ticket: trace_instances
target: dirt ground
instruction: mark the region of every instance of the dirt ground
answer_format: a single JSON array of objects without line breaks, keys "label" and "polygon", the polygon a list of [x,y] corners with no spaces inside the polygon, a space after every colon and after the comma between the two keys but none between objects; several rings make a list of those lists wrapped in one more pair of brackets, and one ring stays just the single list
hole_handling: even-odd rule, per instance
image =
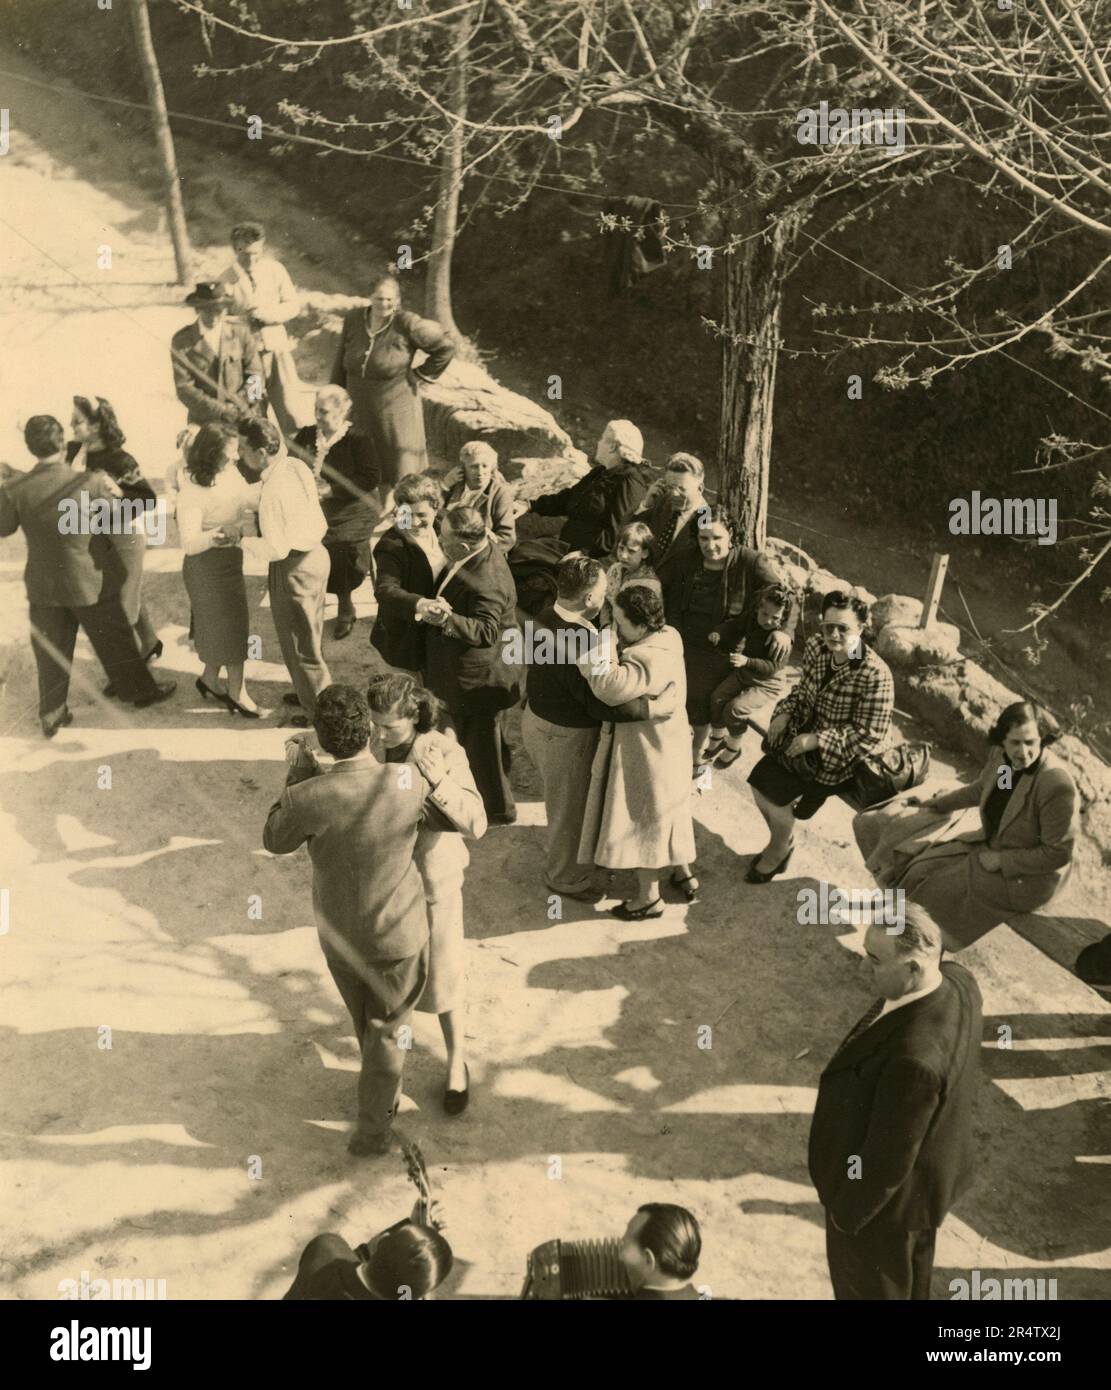
[{"label": "dirt ground", "polygon": [[[272,858],[261,849],[261,824],[283,781],[283,731],[270,723],[248,727],[204,706],[191,685],[200,665],[184,641],[187,612],[174,534],[149,554],[148,600],[167,647],[159,666],[180,683],[172,702],[133,716],[94,697],[102,678],[88,647],[79,647],[74,724],[48,745],[37,734],[19,538],[0,543],[0,659],[5,675],[0,724],[0,836],[11,911],[0,939],[3,1191],[0,1279],[5,1298],[56,1298],[63,1279],[164,1278],[168,1297],[277,1298],[305,1241],[323,1228],[360,1240],[399,1216],[413,1200],[400,1159],[356,1163],[345,1154],[357,1061],[346,1015],[322,964],[311,919],[307,857]],[[675,1200],[699,1214],[706,1248],[697,1280],[720,1298],[828,1298],[820,1208],[805,1172],[808,1120],[823,1063],[867,1003],[852,931],[796,923],[797,892],[822,880],[864,885],[844,807],[830,807],[802,834],[790,876],[758,889],[741,883],[746,857],[762,845],[761,826],[744,784],[755,749],[696,802],[704,901],[690,909],[672,901],[661,921],[628,925],[577,903],[553,923],[540,880],[544,813],[526,757],[516,759],[521,820],[474,846],[466,886],[473,1105],[460,1120],[441,1114],[442,1051],[435,1020],[419,1015],[399,1128],[422,1143],[459,1261],[443,1296],[510,1299],[518,1293],[527,1252],[543,1239],[616,1234],[640,1201]],[[42,409],[68,420],[70,394],[96,392],[114,400],[147,474],[163,474],[182,415],[173,395],[166,343],[185,320],[156,203],[140,187],[150,156],[119,147],[110,119],[64,95],[28,88],[13,101],[11,151],[1,162],[0,457],[25,466],[17,422]],[[1111,1295],[1107,1144],[1111,1005],[1004,927],[964,955],[985,994],[984,1086],[978,1121],[981,1178],[940,1234],[935,1294],[966,1271],[1056,1277],[1062,1299]],[[303,285],[350,292],[342,234],[282,196],[272,168],[235,169],[235,199],[253,198],[305,253],[286,258]],[[257,567],[249,588],[265,659],[250,671],[256,699],[273,706],[286,685]],[[220,267],[228,167],[217,159],[190,195],[211,221],[210,266]],[[326,642],[334,677],[361,684],[372,665],[365,620],[344,643]],[[1111,923],[1105,898],[1079,883],[1071,910]],[[112,246],[112,270],[97,269],[100,246]],[[1002,1024],[1013,1031],[1011,1048],[995,1046]]]}]

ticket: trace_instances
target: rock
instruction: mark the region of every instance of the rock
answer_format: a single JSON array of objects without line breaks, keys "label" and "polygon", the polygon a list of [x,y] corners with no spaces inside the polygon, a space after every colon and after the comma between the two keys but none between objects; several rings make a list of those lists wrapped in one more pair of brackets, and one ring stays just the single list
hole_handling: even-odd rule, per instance
[{"label": "rock", "polygon": [[892,666],[916,668],[946,664],[960,659],[960,630],[952,624],[936,623],[927,629],[889,624],[879,631],[875,644],[876,652]]},{"label": "rock", "polygon": [[519,482],[518,495],[527,499],[571,486],[589,471],[590,465],[586,455],[581,450],[571,449],[567,455],[557,457],[529,458],[513,457],[502,462],[501,471],[508,480]]},{"label": "rock", "polygon": [[921,601],[905,595],[889,594],[877,599],[872,608],[872,626],[877,632],[889,624],[905,627],[917,627],[922,615],[923,606]]}]

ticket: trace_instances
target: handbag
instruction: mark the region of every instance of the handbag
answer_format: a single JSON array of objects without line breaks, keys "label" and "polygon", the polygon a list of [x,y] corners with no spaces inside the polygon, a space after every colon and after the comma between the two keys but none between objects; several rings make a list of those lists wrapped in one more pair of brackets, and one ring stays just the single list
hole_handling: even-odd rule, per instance
[{"label": "handbag", "polygon": [[929,776],[930,762],[930,744],[922,742],[903,742],[879,753],[866,755],[855,764],[850,782],[850,796],[860,809],[869,809],[889,800],[921,784]]}]

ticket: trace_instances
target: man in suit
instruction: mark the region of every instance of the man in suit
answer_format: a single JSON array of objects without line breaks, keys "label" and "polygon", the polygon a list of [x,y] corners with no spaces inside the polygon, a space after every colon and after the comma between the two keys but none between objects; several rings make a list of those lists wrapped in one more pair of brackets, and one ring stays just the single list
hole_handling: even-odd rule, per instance
[{"label": "man in suit", "polygon": [[358,1123],[347,1148],[355,1156],[386,1154],[392,1146],[392,1122],[401,1094],[406,1044],[404,1032],[426,983],[428,967],[428,926],[422,880],[412,858],[427,799],[436,802],[428,782],[413,764],[378,764],[367,748],[372,723],[365,697],[351,686],[334,684],[319,694],[313,721],[323,758],[295,736],[287,746],[291,760],[285,790],[270,810],[263,836],[264,847],[273,854],[290,854],[307,842],[313,866],[313,906],[322,949],[331,974],[352,1018],[362,1057],[358,1091]]},{"label": "man in suit", "polygon": [[[578,862],[578,850],[590,784],[591,769],[601,727],[604,722],[644,720],[650,718],[650,700],[645,696],[613,708],[597,699],[575,661],[575,654],[587,650],[586,644],[601,640],[594,624],[606,595],[606,575],[599,562],[584,556],[570,556],[561,563],[556,576],[557,598],[534,618],[535,642],[527,673],[527,706],[520,726],[524,745],[541,778],[547,819],[546,887],[553,893],[579,900],[596,901],[603,893],[593,886],[593,867]],[[550,639],[541,650],[539,634],[550,634]]]},{"label": "man in suit", "polygon": [[515,629],[515,594],[506,559],[477,510],[460,505],[445,512],[439,542],[448,563],[431,598],[417,601],[415,618],[426,625],[424,683],[446,703],[484,803],[489,825],[508,825],[516,820],[515,804],[508,778],[510,751],[504,732],[504,712],[518,696],[518,669],[507,657],[506,631]]},{"label": "man in suit", "polygon": [[687,1210],[674,1204],[653,1202],[640,1206],[628,1224],[621,1243],[621,1259],[632,1287],[631,1301],[680,1301],[699,1300],[700,1295],[690,1281],[696,1273],[701,1253],[701,1235],[697,1219]]},{"label": "man in suit", "polygon": [[297,1275],[282,1301],[404,1301],[425,1299],[449,1275],[454,1262],[453,1252],[442,1232],[444,1225],[439,1203],[432,1202],[429,1225],[421,1224],[420,1201],[409,1216],[353,1249],[338,1233],[323,1233],[312,1238],[300,1256]]},{"label": "man in suit", "polygon": [[331,564],[323,540],[327,527],[312,471],[302,462],[287,455],[277,428],[270,420],[251,418],[242,422],[239,431],[242,469],[251,480],[261,478],[258,515],[259,536],[248,538],[251,549],[269,560],[268,587],[272,615],[280,649],[295,689],[282,698],[294,710],[285,721],[296,728],[309,726],[318,694],[332,682],[322,650],[326,589]]},{"label": "man in suit", "polygon": [[176,396],[187,409],[190,426],[213,422],[235,425],[242,419],[261,414],[265,408],[265,370],[256,338],[249,326],[228,319],[227,312],[233,302],[221,284],[202,281],[186,298],[185,303],[196,310],[196,321],[175,333],[170,344]]},{"label": "man in suit", "polygon": [[835,1299],[928,1300],[937,1230],[954,1201],[968,1188],[973,1170],[972,1105],[978,1082],[982,1023],[981,995],[971,974],[956,962],[941,963],[941,930],[920,906],[907,903],[900,928],[871,924],[865,934],[865,953],[878,998],[845,1038],[822,1074],[810,1133],[809,1172],[825,1211],[828,1262]]},{"label": "man in suit", "polygon": [[[64,430],[55,418],[39,414],[27,422],[24,439],[37,464],[26,474],[10,471],[0,487],[0,536],[9,536],[22,527],[27,545],[25,584],[28,597],[32,647],[38,675],[40,723],[48,739],[73,720],[67,703],[77,631],[84,629],[118,696],[142,709],[172,696],[176,683],[155,681],[147,667],[120,597],[127,570],[114,548],[111,532],[99,534],[102,515],[110,518],[120,495],[103,473],[74,470],[66,460]],[[63,525],[63,517],[95,516],[99,525]],[[128,519],[118,512],[121,527]]]},{"label": "man in suit", "polygon": [[240,317],[255,337],[265,377],[266,396],[280,431],[289,438],[308,422],[302,399],[303,391],[285,324],[300,312],[301,303],[289,274],[282,263],[268,255],[265,229],[260,222],[248,221],[236,225],[230,234],[235,259],[221,275],[218,283],[231,300],[230,310]]}]

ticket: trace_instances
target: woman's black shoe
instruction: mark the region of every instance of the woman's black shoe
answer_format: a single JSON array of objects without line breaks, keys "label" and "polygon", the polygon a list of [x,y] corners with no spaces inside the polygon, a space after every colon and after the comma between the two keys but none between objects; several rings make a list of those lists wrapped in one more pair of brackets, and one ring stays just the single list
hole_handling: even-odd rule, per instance
[{"label": "woman's black shoe", "polygon": [[198,677],[195,682],[196,687],[199,693],[206,699],[210,697],[214,699],[217,703],[222,704],[231,709],[230,697],[224,693],[214,690],[206,685],[202,678]]},{"label": "woman's black shoe", "polygon": [[462,1090],[445,1089],[443,1100],[443,1108],[446,1114],[454,1116],[461,1114],[466,1110],[469,1103],[469,1066],[465,1063],[465,1071],[466,1083]]},{"label": "woman's black shoe", "polygon": [[262,718],[262,711],[257,708],[253,709],[248,709],[237,702],[229,695],[225,696],[226,703],[230,712],[239,714],[248,719],[258,719]]},{"label": "woman's black shoe", "polygon": [[793,845],[781,863],[772,870],[765,872],[760,871],[756,868],[760,855],[756,857],[745,876],[745,881],[754,884],[764,884],[785,871],[793,854]]},{"label": "woman's black shoe", "polygon": [[692,874],[682,877],[677,877],[674,873],[669,877],[672,885],[682,891],[688,902],[693,903],[697,900],[700,884],[696,875]]},{"label": "woman's black shoe", "polygon": [[662,898],[658,898],[651,903],[639,908],[629,908],[627,902],[623,902],[616,907],[610,910],[613,916],[625,921],[640,921],[645,919],[662,917],[664,911]]}]

